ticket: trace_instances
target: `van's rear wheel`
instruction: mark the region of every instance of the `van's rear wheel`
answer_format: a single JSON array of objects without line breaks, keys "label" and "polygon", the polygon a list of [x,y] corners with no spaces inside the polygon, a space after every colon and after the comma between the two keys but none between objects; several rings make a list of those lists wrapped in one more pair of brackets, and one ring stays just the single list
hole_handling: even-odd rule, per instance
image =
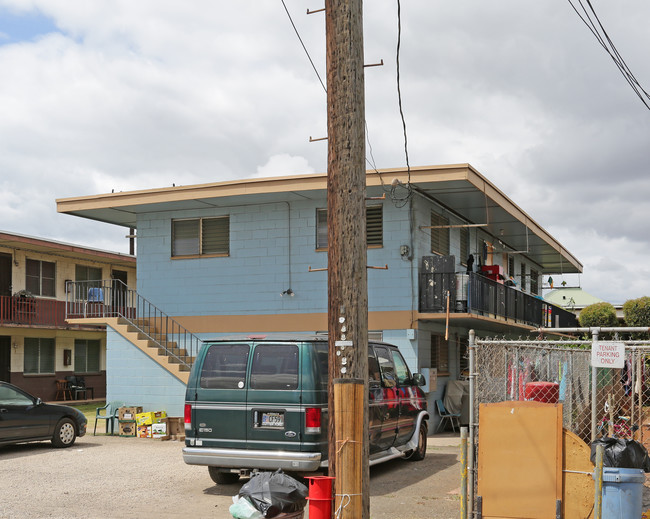
[{"label": "van's rear wheel", "polygon": [[428,428],[426,422],[423,421],[420,427],[418,435],[418,445],[416,449],[412,451],[412,452],[408,458],[411,461],[420,461],[424,459],[426,454]]},{"label": "van's rear wheel", "polygon": [[221,485],[227,485],[237,483],[239,479],[239,474],[230,472],[225,472],[221,470],[217,467],[209,466],[208,468],[209,474],[214,483]]}]

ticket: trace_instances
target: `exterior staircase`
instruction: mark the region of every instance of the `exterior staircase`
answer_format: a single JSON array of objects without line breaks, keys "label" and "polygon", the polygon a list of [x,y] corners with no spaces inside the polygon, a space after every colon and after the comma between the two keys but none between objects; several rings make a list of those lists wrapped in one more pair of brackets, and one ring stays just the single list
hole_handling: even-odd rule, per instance
[{"label": "exterior staircase", "polygon": [[70,282],[66,304],[66,319],[69,323],[80,322],[88,324],[106,324],[186,385],[191,368],[202,343],[200,339],[137,293],[118,280],[106,280],[89,282]]}]

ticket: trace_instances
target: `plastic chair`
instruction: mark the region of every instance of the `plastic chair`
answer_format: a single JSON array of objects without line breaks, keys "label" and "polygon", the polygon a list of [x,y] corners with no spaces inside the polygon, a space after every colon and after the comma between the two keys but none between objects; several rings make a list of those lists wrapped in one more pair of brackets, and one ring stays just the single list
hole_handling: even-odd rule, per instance
[{"label": "plastic chair", "polygon": [[457,432],[456,431],[454,423],[454,418],[460,430],[460,422],[459,424],[460,413],[449,413],[446,409],[441,399],[437,399],[436,402],[438,413],[441,419],[436,430],[436,434],[438,432],[446,420],[447,420],[451,423],[453,432]]},{"label": "plastic chair", "polygon": [[[95,437],[96,433],[97,422],[100,420],[105,420],[106,426],[106,433],[108,433],[110,422],[110,435],[114,435],[114,423],[118,416],[118,410],[121,404],[114,402],[109,402],[105,406],[96,408],[95,422],[93,434]],[[102,415],[102,410],[104,412]]]}]

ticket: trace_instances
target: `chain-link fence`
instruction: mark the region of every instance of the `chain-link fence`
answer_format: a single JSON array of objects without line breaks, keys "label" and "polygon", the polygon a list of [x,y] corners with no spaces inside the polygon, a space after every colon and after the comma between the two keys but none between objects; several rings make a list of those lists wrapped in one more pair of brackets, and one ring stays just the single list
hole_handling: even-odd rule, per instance
[{"label": "chain-link fence", "polygon": [[[647,329],[641,336],[623,328],[613,329],[602,328],[600,337],[594,330],[572,329],[578,338],[568,338],[560,340],[514,340],[485,338],[470,340],[470,449],[470,501],[477,478],[475,459],[480,439],[479,422],[480,404],[513,401],[533,400],[563,404],[563,427],[578,436],[588,444],[596,437],[609,436],[637,439],[650,449],[650,336]],[[592,348],[597,347],[618,352],[617,368],[592,368]]]}]

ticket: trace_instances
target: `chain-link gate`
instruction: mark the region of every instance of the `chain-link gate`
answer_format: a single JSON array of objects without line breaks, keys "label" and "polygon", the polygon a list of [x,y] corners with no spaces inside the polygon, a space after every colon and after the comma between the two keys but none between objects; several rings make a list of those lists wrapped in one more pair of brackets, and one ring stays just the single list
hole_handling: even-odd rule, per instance
[{"label": "chain-link gate", "polygon": [[[469,467],[468,506],[469,517],[477,513],[474,502],[478,477],[476,465],[479,439],[479,405],[484,403],[529,400],[563,403],[563,427],[578,436],[589,445],[594,438],[608,435],[624,438],[634,438],[650,448],[650,335],[648,329],[626,328],[602,328],[598,329],[565,329],[546,332],[577,333],[579,338],[520,340],[489,338],[474,339],[474,332],[470,331],[470,419],[468,463]],[[610,347],[624,351],[621,368],[592,368],[592,348],[595,343],[606,349]]]}]

